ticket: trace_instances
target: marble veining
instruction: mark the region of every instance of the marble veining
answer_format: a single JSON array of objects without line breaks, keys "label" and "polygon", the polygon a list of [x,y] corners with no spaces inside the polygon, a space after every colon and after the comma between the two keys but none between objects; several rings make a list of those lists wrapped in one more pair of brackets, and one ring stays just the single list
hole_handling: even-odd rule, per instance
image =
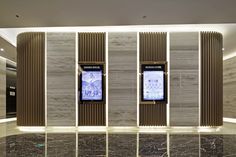
[{"label": "marble veining", "polygon": [[139,155],[142,156],[154,156],[167,157],[167,135],[165,134],[139,134]]},{"label": "marble veining", "polygon": [[108,124],[110,126],[137,126],[137,33],[130,33],[124,32],[122,33],[109,33],[108,36],[108,70],[109,78],[108,82],[109,86],[108,93],[109,93],[108,97],[109,102],[108,115],[109,115]]},{"label": "marble veining", "polygon": [[106,134],[79,134],[78,137],[78,155],[79,157],[86,156],[106,156]]},{"label": "marble veining", "polygon": [[170,33],[170,126],[198,126],[199,124],[199,82],[199,77],[198,72],[199,74],[198,64],[199,60],[198,55],[199,55],[198,48],[198,32],[179,32],[177,33]]},{"label": "marble veining", "polygon": [[109,134],[108,137],[108,156],[114,157],[112,156],[119,157],[135,157],[137,153],[136,149],[137,145],[137,138],[136,134]]},{"label": "marble veining", "polygon": [[74,157],[78,156],[97,157],[103,156],[116,157],[165,157],[174,157],[213,157],[236,156],[236,134],[217,134],[213,135],[209,134],[175,134],[141,133],[108,133],[110,134],[102,133],[49,133],[45,134],[41,133],[32,133],[28,134],[22,134],[9,136],[0,138],[0,157]]},{"label": "marble veining", "polygon": [[0,119],[2,118],[6,118],[6,60],[1,58],[0,59]]},{"label": "marble veining", "polygon": [[47,33],[47,126],[75,126],[75,67],[75,33]]},{"label": "marble veining", "polygon": [[170,156],[177,157],[181,156],[182,157],[187,157],[194,156],[198,157],[199,155],[199,144],[200,146],[199,139],[200,135],[170,135]]},{"label": "marble veining", "polygon": [[223,113],[224,117],[231,118],[236,118],[236,81],[236,57],[234,57],[223,61]]}]

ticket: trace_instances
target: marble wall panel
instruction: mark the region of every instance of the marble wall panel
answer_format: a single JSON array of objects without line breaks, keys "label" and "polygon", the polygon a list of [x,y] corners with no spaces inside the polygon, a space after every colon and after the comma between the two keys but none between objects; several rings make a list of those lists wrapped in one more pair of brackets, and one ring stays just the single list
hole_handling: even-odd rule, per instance
[{"label": "marble wall panel", "polygon": [[47,126],[75,126],[76,117],[75,114],[76,111],[75,106],[75,47],[75,33],[47,33]]},{"label": "marble wall panel", "polygon": [[1,58],[0,59],[0,119],[5,118],[6,118],[6,60]]},{"label": "marble wall panel", "polygon": [[223,116],[229,118],[236,118],[236,57],[234,57],[223,61]]},{"label": "marble wall panel", "polygon": [[137,33],[108,33],[108,62],[109,84],[108,88],[109,95],[108,110],[109,108],[108,116],[109,114],[108,123],[109,126],[137,126]]},{"label": "marble wall panel", "polygon": [[199,70],[198,65],[199,59],[198,54],[199,56],[199,40],[198,33],[187,33],[180,32],[176,33],[170,33],[170,126],[199,126],[199,93],[198,95],[199,89],[199,74],[198,76]]}]

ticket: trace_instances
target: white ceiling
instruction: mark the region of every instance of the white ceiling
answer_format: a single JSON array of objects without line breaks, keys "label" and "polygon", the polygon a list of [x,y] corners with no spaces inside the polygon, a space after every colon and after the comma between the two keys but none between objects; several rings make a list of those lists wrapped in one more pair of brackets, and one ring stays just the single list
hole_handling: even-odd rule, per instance
[{"label": "white ceiling", "polygon": [[[171,24],[202,24],[225,23],[236,23],[236,0],[1,0],[0,7],[0,28],[19,27],[46,27],[69,26],[97,26],[120,25],[148,25]],[[15,17],[19,14],[19,18]]]}]

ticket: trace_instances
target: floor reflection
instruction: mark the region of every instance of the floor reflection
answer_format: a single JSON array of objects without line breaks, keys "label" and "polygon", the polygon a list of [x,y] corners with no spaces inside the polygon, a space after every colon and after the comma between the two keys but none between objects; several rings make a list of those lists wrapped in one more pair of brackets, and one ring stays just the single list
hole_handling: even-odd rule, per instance
[{"label": "floor reflection", "polygon": [[26,134],[16,135],[0,138],[0,157],[60,157],[91,156],[132,157],[139,156],[143,157],[158,156],[164,157],[168,156],[179,157],[201,156],[205,157],[210,156],[236,156],[236,135],[210,135],[188,134],[146,134],[142,133],[136,134],[120,134],[116,133],[112,134],[83,134],[63,133],[63,134],[48,133],[46,134]]}]

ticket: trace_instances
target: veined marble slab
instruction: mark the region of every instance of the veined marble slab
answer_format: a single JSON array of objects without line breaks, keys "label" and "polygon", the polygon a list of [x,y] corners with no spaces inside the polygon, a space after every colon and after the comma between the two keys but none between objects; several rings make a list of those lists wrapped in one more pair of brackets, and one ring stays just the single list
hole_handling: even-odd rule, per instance
[{"label": "veined marble slab", "polygon": [[189,135],[185,134],[187,135],[170,135],[169,139],[170,143],[170,149],[169,147],[170,152],[170,156],[179,157],[177,156],[186,157],[191,157],[189,156],[195,157],[199,156],[200,140],[200,136],[198,134],[194,135]]},{"label": "veined marble slab", "polygon": [[223,112],[223,116],[229,118],[236,118],[236,57],[233,57],[233,58],[226,60],[223,61]]},{"label": "veined marble slab", "polygon": [[0,119],[2,118],[6,118],[6,60],[1,58],[0,59]]},{"label": "veined marble slab", "polygon": [[75,101],[75,43],[75,33],[47,33],[47,126],[75,126],[76,117],[75,112],[76,114]]},{"label": "veined marble slab", "polygon": [[198,65],[199,61],[199,39],[198,32],[180,32],[176,33],[170,33],[170,92],[170,126],[198,126],[199,124],[199,69]]},{"label": "veined marble slab", "polygon": [[108,33],[108,62],[109,84],[108,89],[109,95],[108,93],[109,98],[108,107],[109,110],[108,115],[108,126],[137,126],[137,33],[131,33],[124,32],[120,33]]}]

